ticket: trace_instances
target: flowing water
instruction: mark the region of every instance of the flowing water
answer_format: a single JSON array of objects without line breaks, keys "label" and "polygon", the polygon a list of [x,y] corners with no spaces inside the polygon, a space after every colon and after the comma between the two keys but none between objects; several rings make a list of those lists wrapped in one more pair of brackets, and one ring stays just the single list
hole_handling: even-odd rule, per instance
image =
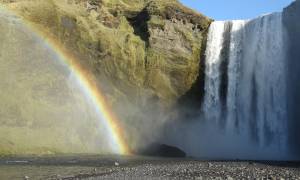
[{"label": "flowing water", "polygon": [[287,121],[286,70],[285,57],[286,57],[284,28],[282,24],[282,17],[281,13],[274,13],[249,21],[219,21],[213,22],[210,28],[208,37],[206,54],[205,93],[203,108],[204,119],[209,122],[214,124],[222,130],[224,137],[231,136],[238,136],[242,137],[242,143],[252,149],[256,147],[255,153],[266,152],[266,149],[271,150],[272,154],[276,152],[279,154],[285,151],[287,144]]},{"label": "flowing water", "polygon": [[204,97],[199,115],[194,121],[178,123],[171,134],[177,138],[170,138],[170,142],[184,149],[189,155],[193,156],[220,159],[289,159],[288,145],[289,141],[287,106],[287,45],[286,30],[283,24],[282,13],[272,13],[274,14],[265,15],[252,20],[216,21],[211,24],[208,35],[206,52],[205,67],[205,74]]}]

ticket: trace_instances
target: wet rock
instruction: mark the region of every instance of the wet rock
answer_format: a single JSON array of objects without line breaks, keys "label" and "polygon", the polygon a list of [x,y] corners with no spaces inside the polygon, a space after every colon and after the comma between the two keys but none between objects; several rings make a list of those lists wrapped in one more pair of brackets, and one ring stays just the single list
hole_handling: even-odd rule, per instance
[{"label": "wet rock", "polygon": [[97,169],[95,167],[93,170],[93,173],[96,173],[97,171]]},{"label": "wet rock", "polygon": [[186,157],[186,153],[182,150],[177,147],[171,146],[164,144],[158,144],[154,143],[156,144],[152,144],[147,147],[146,148],[139,151],[138,154],[149,156],[167,157]]},{"label": "wet rock", "polygon": [[300,43],[300,25],[299,21],[300,11],[300,0],[295,0],[291,5],[284,9],[283,14],[283,22],[287,31],[287,35],[290,39],[286,46],[289,46],[287,62],[288,67],[289,71],[287,80],[288,86],[288,105],[289,107],[288,112],[290,119],[288,122],[290,139],[289,140],[292,147],[291,152],[295,159],[300,159],[300,142],[299,140],[300,136],[300,132],[298,128],[300,125],[300,120],[299,122],[300,116],[299,109],[297,108],[300,103],[300,84],[295,82],[299,79],[300,65],[299,61],[300,53],[299,49]]}]

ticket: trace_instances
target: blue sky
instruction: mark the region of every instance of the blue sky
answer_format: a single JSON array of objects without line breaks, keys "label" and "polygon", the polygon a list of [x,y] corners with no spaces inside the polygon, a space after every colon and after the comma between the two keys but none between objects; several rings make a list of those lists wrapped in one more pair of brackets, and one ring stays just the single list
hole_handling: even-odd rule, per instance
[{"label": "blue sky", "polygon": [[207,16],[212,18],[216,20],[224,20],[243,19],[247,19],[256,17],[260,15],[272,12],[280,11],[289,4],[295,0],[180,0],[183,4],[202,13]]}]

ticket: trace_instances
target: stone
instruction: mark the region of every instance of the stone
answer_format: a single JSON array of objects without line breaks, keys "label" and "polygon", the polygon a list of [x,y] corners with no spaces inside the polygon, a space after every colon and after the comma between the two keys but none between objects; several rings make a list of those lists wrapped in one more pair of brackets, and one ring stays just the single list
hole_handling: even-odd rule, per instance
[{"label": "stone", "polygon": [[[137,153],[143,155],[150,156],[167,157],[186,157],[186,153],[182,150],[177,147],[164,144],[155,143],[148,146],[143,149],[139,150]],[[184,170],[186,170],[185,168]]]},{"label": "stone", "polygon": [[226,179],[228,180],[232,180],[234,179],[230,176],[227,176]]}]

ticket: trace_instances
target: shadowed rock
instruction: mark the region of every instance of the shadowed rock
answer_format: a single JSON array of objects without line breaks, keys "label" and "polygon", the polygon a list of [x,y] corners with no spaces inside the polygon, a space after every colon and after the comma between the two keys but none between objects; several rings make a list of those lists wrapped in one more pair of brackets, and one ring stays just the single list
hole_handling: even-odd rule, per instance
[{"label": "shadowed rock", "polygon": [[186,157],[186,153],[182,150],[177,147],[164,144],[152,143],[154,144],[152,144],[148,146],[144,149],[139,152],[139,154],[149,156],[166,157]]},{"label": "shadowed rock", "polygon": [[288,65],[287,70],[288,68],[288,76],[287,80],[288,84],[288,93],[289,97],[288,98],[289,122],[288,127],[289,125],[289,143],[293,146],[292,150],[292,154],[297,156],[298,160],[300,157],[300,140],[299,142],[300,134],[299,128],[300,126],[300,115],[299,111],[300,101],[300,85],[299,81],[300,69],[300,53],[299,49],[300,45],[300,25],[299,21],[300,13],[300,0],[295,0],[291,5],[284,9],[283,14],[283,22],[287,29],[289,43],[287,45],[289,48],[287,61]]}]

